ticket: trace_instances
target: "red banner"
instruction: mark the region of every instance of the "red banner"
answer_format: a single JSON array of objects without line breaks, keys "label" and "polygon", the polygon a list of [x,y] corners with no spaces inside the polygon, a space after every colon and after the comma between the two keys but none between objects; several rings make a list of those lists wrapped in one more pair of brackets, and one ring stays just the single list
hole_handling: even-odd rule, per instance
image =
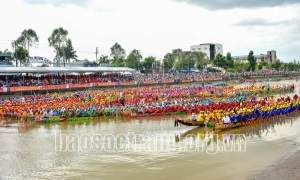
[{"label": "red banner", "polygon": [[70,84],[69,87],[72,88],[78,88],[87,87],[91,87],[91,84]]},{"label": "red banner", "polygon": [[94,83],[94,86],[115,86],[116,84],[116,82],[101,82],[97,83]]},{"label": "red banner", "polygon": [[42,86],[23,86],[19,87],[11,87],[9,88],[11,92],[24,91],[40,90],[42,90]]},{"label": "red banner", "polygon": [[182,82],[192,82],[192,80],[182,80]]},{"label": "red banner", "polygon": [[126,85],[124,86],[129,85],[135,85],[135,82],[121,82],[120,85]]},{"label": "red banner", "polygon": [[173,80],[163,80],[162,83],[173,83]]},{"label": "red banner", "polygon": [[158,82],[156,81],[145,81],[142,83],[147,84],[156,84]]},{"label": "red banner", "polygon": [[0,88],[0,92],[4,92],[3,88]]},{"label": "red banner", "polygon": [[42,86],[42,89],[45,90],[59,89],[66,89],[66,85],[50,85],[48,86]]}]

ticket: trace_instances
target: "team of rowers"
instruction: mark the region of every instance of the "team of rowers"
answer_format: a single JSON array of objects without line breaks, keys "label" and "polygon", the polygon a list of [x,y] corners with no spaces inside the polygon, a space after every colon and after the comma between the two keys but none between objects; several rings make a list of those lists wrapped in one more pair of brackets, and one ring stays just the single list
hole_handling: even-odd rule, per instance
[{"label": "team of rowers", "polygon": [[[219,110],[237,107],[242,102],[243,106],[255,105],[258,103],[257,98],[254,94],[250,94],[251,90],[256,90],[260,91],[266,88],[273,90],[280,88],[294,88],[294,85],[282,86],[254,86],[243,88],[238,88],[234,86],[218,87],[210,86],[205,88],[194,86],[177,86],[155,87],[145,87],[140,89],[110,90],[103,90],[84,92],[69,93],[61,94],[55,93],[51,94],[9,98],[0,100],[0,115],[33,116],[37,117],[64,116],[70,117],[83,116],[109,116],[116,115],[117,112],[129,112],[143,114],[182,112],[198,112],[206,110],[210,111],[215,110]],[[204,93],[219,92],[220,94],[229,92],[235,95],[235,97],[230,96],[218,99],[212,97],[208,98],[205,96],[195,96],[195,94],[199,94]],[[171,95],[182,94],[183,91],[185,95],[190,95],[190,98],[185,98],[181,96],[173,96]]]},{"label": "team of rowers", "polygon": [[205,123],[210,122],[221,127],[226,124],[235,123],[250,123],[255,120],[262,119],[266,119],[280,116],[284,115],[289,114],[296,110],[300,110],[300,102],[299,98],[297,94],[295,94],[292,100],[288,95],[286,98],[280,97],[275,100],[272,95],[271,98],[267,100],[263,100],[258,102],[252,102],[252,104],[248,106],[238,106],[231,108],[232,107],[227,108],[214,110],[210,111],[201,111],[197,117],[193,112],[192,117],[192,121],[196,121]]}]

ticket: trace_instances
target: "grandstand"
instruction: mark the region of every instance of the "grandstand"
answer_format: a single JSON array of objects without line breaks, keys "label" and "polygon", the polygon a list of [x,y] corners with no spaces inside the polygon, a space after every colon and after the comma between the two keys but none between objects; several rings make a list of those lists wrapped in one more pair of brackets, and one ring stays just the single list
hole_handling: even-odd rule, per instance
[{"label": "grandstand", "polygon": [[[136,70],[130,68],[124,67],[59,67],[1,67],[0,70],[0,92],[4,93],[11,92],[29,91],[50,90],[61,89],[59,90],[68,89],[87,88],[96,86],[100,87],[105,86],[111,86],[120,85],[119,82],[104,81],[99,78],[103,74],[109,74],[110,77],[116,74],[125,74],[126,72],[132,74],[136,73]],[[130,84],[126,83],[129,85],[135,82],[131,82]]]}]

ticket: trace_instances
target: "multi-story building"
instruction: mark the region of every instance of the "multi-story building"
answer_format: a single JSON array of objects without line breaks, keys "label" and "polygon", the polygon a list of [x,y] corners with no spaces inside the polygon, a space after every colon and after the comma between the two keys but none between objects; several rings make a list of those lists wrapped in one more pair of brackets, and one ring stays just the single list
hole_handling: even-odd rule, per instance
[{"label": "multi-story building", "polygon": [[[267,54],[254,55],[254,56],[258,63],[260,62],[262,57],[264,57],[265,61],[272,64],[273,62],[274,64],[277,60],[276,51],[274,50],[270,51],[268,51]],[[247,59],[248,55],[243,55],[239,56],[232,56],[233,60],[239,60],[243,62],[247,62]]]},{"label": "multi-story building", "polygon": [[11,61],[12,59],[11,54],[4,54],[0,53],[0,67],[12,67],[14,66],[12,62]]},{"label": "multi-story building", "polygon": [[211,60],[213,60],[217,54],[219,54],[223,55],[223,45],[221,44],[206,43],[204,44],[197,45],[193,45],[190,47],[190,51],[193,52],[201,52],[205,53],[207,57]]},{"label": "multi-story building", "polygon": [[270,50],[272,51],[267,51],[267,56],[265,58],[268,63],[272,63],[271,64],[276,62],[277,60],[276,51],[274,50]]}]

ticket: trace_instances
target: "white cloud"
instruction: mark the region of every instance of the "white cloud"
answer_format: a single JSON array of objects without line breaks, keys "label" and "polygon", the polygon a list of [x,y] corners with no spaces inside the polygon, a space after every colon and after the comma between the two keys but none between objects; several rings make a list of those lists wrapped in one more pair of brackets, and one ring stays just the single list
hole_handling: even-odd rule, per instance
[{"label": "white cloud", "polygon": [[41,5],[50,4],[56,6],[62,6],[72,4],[72,5],[83,6],[88,6],[86,5],[90,4],[91,0],[24,0],[25,3],[36,5],[37,4]]},{"label": "white cloud", "polygon": [[174,0],[172,1],[179,2],[184,2],[192,5],[196,5],[202,7],[206,7],[204,8],[215,10],[224,9],[243,8],[247,8],[245,9],[252,8],[257,8],[274,7],[278,6],[287,5],[299,4],[299,0],[216,0],[212,1],[206,0]]}]

